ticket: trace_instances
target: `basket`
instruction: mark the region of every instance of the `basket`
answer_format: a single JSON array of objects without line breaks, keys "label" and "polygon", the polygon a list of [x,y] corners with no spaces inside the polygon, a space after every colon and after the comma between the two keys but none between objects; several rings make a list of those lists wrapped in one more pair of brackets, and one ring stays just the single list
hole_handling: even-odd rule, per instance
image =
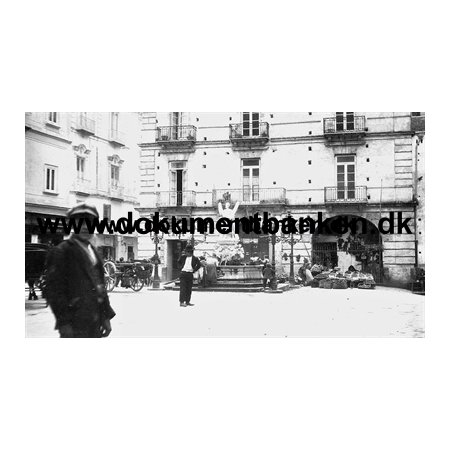
[{"label": "basket", "polygon": [[344,277],[343,279],[336,279],[332,281],[332,288],[335,289],[347,289],[348,287],[347,281]]},{"label": "basket", "polygon": [[333,281],[333,280],[328,279],[324,279],[319,281],[319,288],[328,289],[332,289]]}]

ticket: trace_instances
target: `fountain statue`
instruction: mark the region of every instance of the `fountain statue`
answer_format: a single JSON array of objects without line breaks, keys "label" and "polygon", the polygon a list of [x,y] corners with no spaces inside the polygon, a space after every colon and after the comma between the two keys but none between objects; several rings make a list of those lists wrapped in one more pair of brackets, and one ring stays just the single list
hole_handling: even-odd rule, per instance
[{"label": "fountain statue", "polygon": [[232,220],[234,220],[235,216],[236,213],[240,203],[237,201],[233,209],[230,208],[230,202],[228,201],[225,202],[225,208],[223,208],[222,203],[220,200],[218,203],[218,207],[219,215],[222,217]]}]

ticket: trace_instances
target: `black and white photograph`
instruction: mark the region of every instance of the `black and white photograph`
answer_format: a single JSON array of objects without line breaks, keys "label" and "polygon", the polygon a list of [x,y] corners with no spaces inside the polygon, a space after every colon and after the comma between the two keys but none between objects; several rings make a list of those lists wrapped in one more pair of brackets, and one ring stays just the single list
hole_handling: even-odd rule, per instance
[{"label": "black and white photograph", "polygon": [[[25,116],[26,170],[25,227],[25,316],[27,337],[389,337],[417,338],[424,337],[425,261],[425,112],[210,112],[27,112]],[[91,231],[84,222],[91,220],[99,226]]]},{"label": "black and white photograph", "polygon": [[450,400],[448,350],[448,211],[446,195],[450,154],[448,148],[448,14],[445,3],[416,1],[244,1],[213,2],[205,0],[74,2],[17,0],[3,5],[2,42],[2,296],[1,447],[10,450],[442,450],[450,448],[446,410]]}]

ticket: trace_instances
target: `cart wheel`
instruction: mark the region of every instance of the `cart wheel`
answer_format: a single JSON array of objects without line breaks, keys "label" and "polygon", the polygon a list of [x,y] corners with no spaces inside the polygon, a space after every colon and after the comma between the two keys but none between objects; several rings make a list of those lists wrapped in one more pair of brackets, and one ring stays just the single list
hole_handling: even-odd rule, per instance
[{"label": "cart wheel", "polygon": [[112,292],[116,284],[117,273],[116,267],[114,263],[110,261],[108,261],[104,263],[105,285],[107,292]]},{"label": "cart wheel", "polygon": [[133,277],[130,282],[130,287],[131,287],[133,291],[137,292],[141,290],[143,288],[144,284],[144,283],[143,279],[137,277]]}]

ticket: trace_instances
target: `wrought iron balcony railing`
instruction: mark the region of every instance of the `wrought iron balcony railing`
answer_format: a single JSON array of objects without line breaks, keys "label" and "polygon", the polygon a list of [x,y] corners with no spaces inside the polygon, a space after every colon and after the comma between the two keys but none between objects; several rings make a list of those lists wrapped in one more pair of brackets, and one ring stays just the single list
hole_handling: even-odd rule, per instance
[{"label": "wrought iron balcony railing", "polygon": [[324,187],[325,203],[368,203],[367,190],[367,186],[353,186],[348,186],[328,187]]},{"label": "wrought iron balcony railing", "polygon": [[286,189],[282,188],[270,188],[248,187],[250,188],[236,189],[213,189],[213,203],[216,204],[220,201],[224,202],[228,201],[233,204],[238,201],[242,204],[286,204]]},{"label": "wrought iron balcony railing", "polygon": [[353,121],[346,120],[346,122],[337,122],[337,118],[325,118],[323,123],[324,123],[324,135],[337,134],[345,134],[366,133],[366,123],[365,116],[353,116]]},{"label": "wrought iron balcony railing", "polygon": [[186,125],[182,126],[169,126],[157,127],[156,132],[156,142],[161,143],[166,143],[189,142],[194,143],[196,140],[196,127],[191,125]]},{"label": "wrought iron balcony railing", "polygon": [[93,135],[95,134],[95,122],[94,120],[89,118],[84,114],[80,114],[77,118],[76,130],[83,133]]},{"label": "wrought iron balcony railing", "polygon": [[119,199],[123,199],[124,195],[124,186],[117,183],[110,183],[108,191],[108,193],[110,197]]},{"label": "wrought iron balcony railing", "polygon": [[156,193],[156,207],[165,207],[188,206],[196,206],[196,195],[195,191],[162,191]]},{"label": "wrought iron balcony railing", "polygon": [[255,127],[254,122],[250,122],[244,126],[244,123],[230,124],[230,141],[253,140],[269,140],[269,124],[266,122],[259,122]]},{"label": "wrought iron balcony railing", "polygon": [[114,144],[116,145],[123,146],[125,145],[125,137],[124,133],[116,129],[111,129],[109,135],[109,141]]}]

